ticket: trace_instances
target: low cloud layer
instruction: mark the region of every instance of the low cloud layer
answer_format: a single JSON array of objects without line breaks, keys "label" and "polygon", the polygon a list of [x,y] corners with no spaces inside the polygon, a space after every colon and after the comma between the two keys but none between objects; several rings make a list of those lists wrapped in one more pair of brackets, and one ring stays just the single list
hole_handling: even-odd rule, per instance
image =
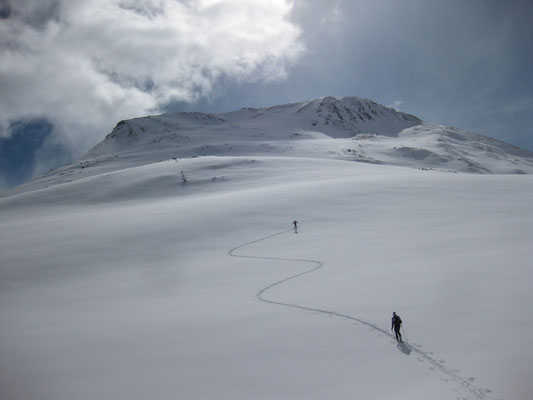
[{"label": "low cloud layer", "polygon": [[54,126],[55,134],[67,138],[75,148],[86,148],[102,138],[118,120],[157,112],[170,102],[192,102],[210,97],[219,82],[250,82],[279,80],[286,77],[288,69],[303,52],[299,29],[290,19],[292,4],[287,0],[250,1],[244,0],[201,0],[197,1],[151,0],[0,0],[0,110],[1,137],[9,135],[9,122],[30,118],[47,118]]}]

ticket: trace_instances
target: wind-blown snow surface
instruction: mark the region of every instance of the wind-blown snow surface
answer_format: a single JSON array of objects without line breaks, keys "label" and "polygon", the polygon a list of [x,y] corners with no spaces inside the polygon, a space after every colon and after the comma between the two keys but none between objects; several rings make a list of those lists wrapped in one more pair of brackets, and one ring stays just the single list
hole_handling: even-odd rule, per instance
[{"label": "wind-blown snow surface", "polygon": [[[533,321],[531,306],[533,215],[533,176],[461,174],[321,158],[282,157],[278,155],[212,156],[141,163],[124,156],[86,168],[68,169],[0,200],[0,398],[9,400],[134,399],[526,399],[532,399]],[[403,318],[407,344],[400,348],[388,334],[393,309]],[[296,218],[300,223],[300,233],[285,232]],[[320,265],[321,269],[272,285]],[[259,301],[258,292],[262,299],[302,307],[298,308]],[[414,151],[410,158],[424,157]]]}]

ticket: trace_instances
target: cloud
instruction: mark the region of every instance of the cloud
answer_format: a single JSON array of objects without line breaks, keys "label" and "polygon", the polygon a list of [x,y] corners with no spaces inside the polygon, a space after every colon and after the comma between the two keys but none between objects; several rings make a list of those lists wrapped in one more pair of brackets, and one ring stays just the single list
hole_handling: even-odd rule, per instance
[{"label": "cloud", "polygon": [[398,111],[401,111],[401,107],[404,102],[401,100],[395,100],[390,104],[389,103],[388,107],[392,108]]},{"label": "cloud", "polygon": [[6,136],[10,122],[33,117],[43,117],[52,122],[56,133],[69,139],[73,147],[87,148],[105,135],[118,120],[158,112],[171,102],[193,102],[210,97],[219,81],[251,82],[281,80],[287,76],[289,69],[304,51],[300,39],[301,31],[290,19],[292,4],[289,0],[248,1],[244,0],[16,0],[0,0],[0,110],[1,135]]}]

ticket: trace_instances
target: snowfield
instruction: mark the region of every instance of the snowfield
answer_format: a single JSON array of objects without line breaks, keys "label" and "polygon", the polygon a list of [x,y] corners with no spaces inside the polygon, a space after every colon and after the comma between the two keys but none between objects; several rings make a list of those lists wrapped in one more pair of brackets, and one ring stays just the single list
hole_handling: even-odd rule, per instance
[{"label": "snowfield", "polygon": [[[86,159],[2,195],[0,209],[0,398],[8,400],[285,399],[533,399],[532,294],[533,174],[466,174],[429,157],[434,136],[426,135],[426,145],[404,150],[407,141],[426,127],[422,123],[389,138],[401,153],[426,164],[389,165],[379,146],[387,137],[331,138],[317,133],[305,138],[287,136],[293,149],[280,152],[280,142],[272,142],[268,152],[183,156],[167,146],[143,152],[140,144],[88,155]],[[354,156],[338,149],[357,149],[357,141],[368,141],[363,151],[384,163],[354,162]],[[393,310],[403,318],[405,343],[398,346],[389,327]],[[470,157],[484,168],[491,157],[480,138]],[[238,147],[238,138],[219,137],[221,145]],[[294,219],[300,221],[297,234],[291,228]]]}]

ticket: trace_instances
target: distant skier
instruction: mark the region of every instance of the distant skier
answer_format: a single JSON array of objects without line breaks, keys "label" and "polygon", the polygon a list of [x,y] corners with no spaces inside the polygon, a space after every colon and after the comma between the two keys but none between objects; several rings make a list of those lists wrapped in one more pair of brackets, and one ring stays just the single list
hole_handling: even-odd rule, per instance
[{"label": "distant skier", "polygon": [[294,222],[293,220],[294,232],[298,232],[298,223],[296,219]]},{"label": "distant skier", "polygon": [[396,313],[397,312],[393,312],[391,330],[395,329],[394,330],[396,337],[396,338],[399,342],[403,342],[400,330],[402,324],[402,320],[401,319]]}]

